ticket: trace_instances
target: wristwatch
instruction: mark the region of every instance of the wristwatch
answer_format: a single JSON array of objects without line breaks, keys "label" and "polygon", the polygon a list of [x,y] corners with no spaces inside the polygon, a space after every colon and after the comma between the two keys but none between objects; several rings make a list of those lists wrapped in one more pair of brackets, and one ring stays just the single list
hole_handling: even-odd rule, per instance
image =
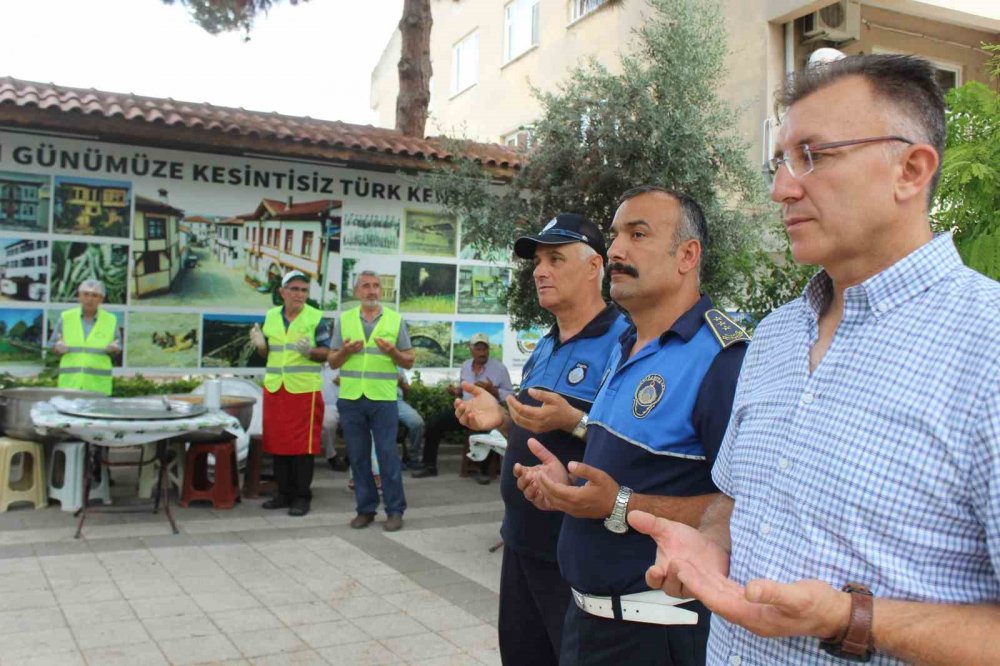
[{"label": "wristwatch", "polygon": [[873,616],[873,594],[867,586],[859,583],[849,583],[841,589],[851,595],[851,607],[849,623],[840,635],[832,639],[820,642],[820,648],[833,656],[851,661],[868,662],[873,652],[872,626]]},{"label": "wristwatch", "polygon": [[610,531],[616,534],[625,534],[628,530],[628,525],[626,520],[627,514],[628,503],[632,493],[632,489],[624,486],[620,486],[612,512],[604,521],[604,526]]},{"label": "wristwatch", "polygon": [[582,440],[586,440],[587,427],[589,422],[589,416],[587,412],[584,411],[579,421],[573,429],[571,434],[575,437]]}]

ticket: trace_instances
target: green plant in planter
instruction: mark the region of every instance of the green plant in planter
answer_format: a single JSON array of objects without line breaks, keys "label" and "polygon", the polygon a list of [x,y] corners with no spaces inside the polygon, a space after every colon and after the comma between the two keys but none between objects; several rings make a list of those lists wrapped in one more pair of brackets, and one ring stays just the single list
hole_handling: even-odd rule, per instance
[{"label": "green plant in planter", "polygon": [[[112,397],[134,397],[150,395],[189,393],[202,383],[202,378],[185,379],[181,378],[173,378],[161,380],[153,380],[140,375],[133,376],[114,377]],[[15,388],[26,388],[57,387],[57,373],[47,368],[37,376],[27,377],[14,376],[8,373],[0,373],[0,389]]]},{"label": "green plant in planter", "polygon": [[115,377],[113,385],[113,397],[135,397],[148,395],[189,393],[203,382],[200,378],[185,379],[181,378],[174,378],[162,380],[155,380],[149,379],[140,374],[130,377]]},{"label": "green plant in planter", "polygon": [[454,397],[447,390],[449,383],[443,380],[434,385],[428,385],[424,383],[418,370],[411,383],[406,400],[426,421],[441,412],[452,408]]}]

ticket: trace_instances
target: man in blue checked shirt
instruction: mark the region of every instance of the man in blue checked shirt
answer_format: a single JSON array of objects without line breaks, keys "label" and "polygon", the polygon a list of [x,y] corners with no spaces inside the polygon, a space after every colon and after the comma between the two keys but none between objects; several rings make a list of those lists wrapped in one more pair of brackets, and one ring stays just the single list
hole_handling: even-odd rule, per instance
[{"label": "man in blue checked shirt", "polygon": [[910,56],[854,56],[795,73],[779,98],[786,110],[770,165],[773,200],[781,205],[795,261],[823,266],[799,299],[775,311],[760,324],[742,370],[731,421],[712,476],[724,494],[704,513],[699,530],[634,511],[629,523],[656,539],[659,555],[645,578],[671,595],[697,596],[714,612],[708,653],[711,664],[840,664],[846,659],[883,664],[998,664],[1000,648],[1000,285],[964,266],[948,234],[933,236],[928,216],[945,140],[944,106],[932,64]]}]

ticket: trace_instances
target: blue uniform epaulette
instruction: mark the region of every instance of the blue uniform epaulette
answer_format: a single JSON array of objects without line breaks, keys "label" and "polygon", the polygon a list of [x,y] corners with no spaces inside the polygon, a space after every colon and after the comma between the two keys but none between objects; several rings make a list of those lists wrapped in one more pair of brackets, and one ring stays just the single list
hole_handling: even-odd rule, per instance
[{"label": "blue uniform epaulette", "polygon": [[723,349],[727,348],[739,342],[751,342],[751,336],[738,324],[724,313],[717,309],[709,309],[704,314],[704,318],[714,336]]}]

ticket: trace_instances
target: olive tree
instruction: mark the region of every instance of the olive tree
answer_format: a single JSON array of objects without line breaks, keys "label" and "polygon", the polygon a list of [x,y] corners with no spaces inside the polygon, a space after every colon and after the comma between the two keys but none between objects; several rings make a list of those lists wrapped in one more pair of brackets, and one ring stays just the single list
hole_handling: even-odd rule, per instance
[{"label": "olive tree", "polygon": [[[760,246],[761,230],[774,211],[766,204],[759,171],[747,160],[747,146],[735,129],[738,111],[721,100],[717,92],[724,79],[725,39],[719,28],[723,20],[718,2],[702,0],[649,0],[652,15],[636,33],[635,52],[622,55],[620,75],[591,60],[574,69],[556,92],[535,92],[543,109],[532,130],[532,143],[521,168],[506,188],[498,188],[474,164],[460,164],[453,172],[426,175],[451,210],[462,219],[464,239],[485,250],[508,250],[517,236],[538,228],[540,222],[561,212],[578,212],[607,228],[617,207],[619,196],[630,187],[651,183],[685,192],[701,203],[708,218],[710,235],[702,275],[704,290],[723,301],[733,302],[741,286],[739,259]],[[547,314],[538,308],[528,266],[521,265],[508,293],[508,308],[516,328],[548,321]]]}]

